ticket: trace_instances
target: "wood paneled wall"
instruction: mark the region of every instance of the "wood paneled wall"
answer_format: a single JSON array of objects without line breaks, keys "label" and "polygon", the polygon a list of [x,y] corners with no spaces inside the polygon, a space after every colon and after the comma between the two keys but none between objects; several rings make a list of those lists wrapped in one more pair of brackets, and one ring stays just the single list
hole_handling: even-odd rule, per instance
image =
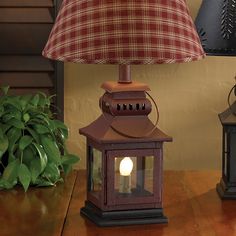
[{"label": "wood paneled wall", "polygon": [[59,109],[58,118],[63,119],[64,101],[64,87],[63,64],[58,62],[48,60],[42,57],[41,53],[45,45],[54,22],[58,10],[62,0],[1,0],[0,3],[0,86],[5,85],[10,85],[11,87],[10,93],[15,94],[34,93],[38,91],[41,91],[49,95],[56,94],[55,104]]}]

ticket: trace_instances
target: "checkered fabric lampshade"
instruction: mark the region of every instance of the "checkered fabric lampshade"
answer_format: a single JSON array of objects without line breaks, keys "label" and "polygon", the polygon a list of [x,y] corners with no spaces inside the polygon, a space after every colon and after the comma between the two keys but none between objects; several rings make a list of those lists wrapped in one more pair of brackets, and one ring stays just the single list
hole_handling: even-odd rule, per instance
[{"label": "checkered fabric lampshade", "polygon": [[197,33],[193,22],[190,16],[185,0],[64,0],[59,13],[55,24],[43,52],[43,56],[56,60],[82,63],[105,64],[144,64],[167,63],[186,62],[200,59],[205,56]]}]

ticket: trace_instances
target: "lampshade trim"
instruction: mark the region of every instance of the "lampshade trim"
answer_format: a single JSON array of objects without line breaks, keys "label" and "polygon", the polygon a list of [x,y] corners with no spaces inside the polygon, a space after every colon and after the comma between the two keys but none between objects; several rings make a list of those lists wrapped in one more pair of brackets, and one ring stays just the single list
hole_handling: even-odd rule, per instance
[{"label": "lampshade trim", "polygon": [[53,56],[47,55],[47,57],[52,58],[50,59],[55,60],[66,62],[69,62],[85,64],[117,64],[130,65],[134,64],[135,65],[142,64],[146,65],[153,64],[166,64],[179,63],[195,61],[202,59],[205,57],[205,53],[202,53],[204,54],[194,57],[187,57],[183,60],[184,59],[175,59],[157,60],[149,59],[143,60],[119,60],[107,59],[101,60],[103,59],[95,60],[79,59],[71,57],[71,58],[67,56],[65,57],[57,57],[54,59]]}]

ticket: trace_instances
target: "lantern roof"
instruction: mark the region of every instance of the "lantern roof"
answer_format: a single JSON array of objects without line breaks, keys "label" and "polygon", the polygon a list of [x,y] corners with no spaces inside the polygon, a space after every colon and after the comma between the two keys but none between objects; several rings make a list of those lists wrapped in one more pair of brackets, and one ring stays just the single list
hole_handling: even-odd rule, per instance
[{"label": "lantern roof", "polygon": [[220,122],[221,120],[222,125],[236,125],[236,101],[235,101],[232,106],[227,109],[223,112],[219,114]]},{"label": "lantern roof", "polygon": [[79,130],[80,133],[98,143],[126,143],[149,142],[157,142],[164,141],[168,142],[172,141],[172,138],[164,133],[154,126],[147,116],[114,116],[107,114],[102,114],[99,118],[89,125]]}]

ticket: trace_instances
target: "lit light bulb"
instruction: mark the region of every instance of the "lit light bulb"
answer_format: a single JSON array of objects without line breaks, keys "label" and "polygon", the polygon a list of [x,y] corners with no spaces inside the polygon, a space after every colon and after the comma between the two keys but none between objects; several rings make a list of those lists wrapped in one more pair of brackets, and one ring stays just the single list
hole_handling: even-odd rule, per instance
[{"label": "lit light bulb", "polygon": [[124,157],[120,163],[119,169],[120,173],[120,175],[125,176],[129,176],[131,173],[133,169],[133,162],[130,157],[125,157],[125,159]]}]

